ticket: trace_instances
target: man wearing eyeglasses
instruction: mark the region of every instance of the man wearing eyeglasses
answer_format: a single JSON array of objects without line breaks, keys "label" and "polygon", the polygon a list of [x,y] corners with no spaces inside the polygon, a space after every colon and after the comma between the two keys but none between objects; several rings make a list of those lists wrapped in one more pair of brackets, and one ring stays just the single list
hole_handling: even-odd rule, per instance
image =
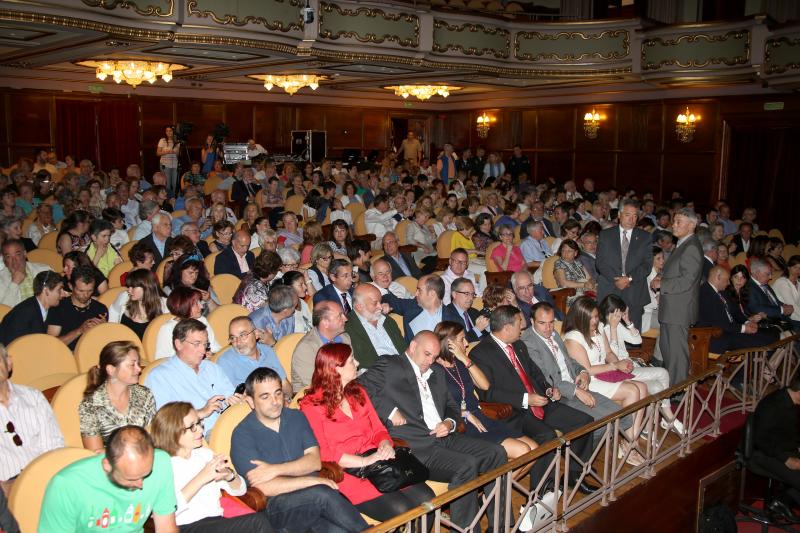
[{"label": "man wearing eyeglasses", "polygon": [[174,328],[172,338],[176,354],[152,370],[144,383],[154,394],[157,409],[169,402],[176,401],[190,402],[198,412],[199,416],[203,421],[207,438],[220,413],[230,405],[238,404],[243,401],[241,394],[235,394],[235,388],[221,367],[207,359],[206,355],[210,348],[206,326],[196,319],[183,319]]},{"label": "man wearing eyeglasses", "polygon": [[251,313],[250,317],[259,336],[259,340],[269,346],[274,346],[278,340],[295,331],[295,312],[298,302],[298,295],[292,286],[282,285],[277,285],[270,290],[267,300],[267,304]]},{"label": "man wearing eyeglasses", "polygon": [[41,392],[32,388],[11,383],[9,379],[12,369],[12,361],[4,346],[0,343],[0,407],[0,431],[0,482],[0,486],[7,495],[14,481],[21,471],[33,460],[44,453],[64,446],[64,440],[50,405]]},{"label": "man wearing eyeglasses", "polygon": [[216,361],[234,385],[243,384],[252,371],[260,367],[267,367],[272,369],[280,376],[285,399],[291,399],[293,395],[291,384],[287,378],[286,374],[274,351],[271,347],[259,342],[258,331],[250,317],[235,317],[229,325],[229,339],[231,347],[225,350]]},{"label": "man wearing eyeglasses", "polygon": [[485,334],[489,324],[489,317],[480,314],[480,312],[472,307],[476,295],[473,283],[464,277],[454,279],[451,285],[451,302],[443,308],[442,318],[446,321],[451,321],[461,324],[465,329],[465,336],[468,342],[473,342],[477,341]]},{"label": "man wearing eyeglasses", "polygon": [[474,290],[477,296],[482,296],[483,288],[479,280],[474,273],[468,270],[469,264],[469,257],[466,251],[462,248],[457,248],[451,252],[448,268],[442,273],[441,277],[445,285],[445,292],[443,302],[446,306],[451,300],[451,285],[457,278],[464,278],[468,280],[473,284]]}]

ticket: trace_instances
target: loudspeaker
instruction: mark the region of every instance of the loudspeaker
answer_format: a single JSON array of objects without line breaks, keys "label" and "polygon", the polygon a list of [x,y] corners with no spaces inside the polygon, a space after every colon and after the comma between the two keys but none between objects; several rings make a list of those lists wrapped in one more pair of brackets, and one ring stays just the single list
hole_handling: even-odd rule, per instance
[{"label": "loudspeaker", "polygon": [[326,131],[306,130],[295,130],[291,132],[292,137],[291,154],[294,156],[299,157],[307,161],[318,162],[326,157]]}]

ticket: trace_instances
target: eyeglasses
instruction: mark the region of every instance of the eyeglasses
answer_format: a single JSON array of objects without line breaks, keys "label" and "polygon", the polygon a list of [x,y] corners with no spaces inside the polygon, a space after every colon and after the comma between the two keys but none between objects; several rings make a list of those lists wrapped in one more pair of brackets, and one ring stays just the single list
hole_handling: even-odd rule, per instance
[{"label": "eyeglasses", "polygon": [[284,266],[288,268],[294,268],[292,269],[299,267],[299,263],[297,262],[293,262],[291,263],[284,263]]},{"label": "eyeglasses", "polygon": [[521,291],[525,291],[532,290],[533,288],[533,284],[529,284],[531,285],[522,285],[517,287],[518,290]]},{"label": "eyeglasses", "polygon": [[237,340],[242,341],[243,341],[256,330],[254,329],[248,332],[244,332],[239,334],[240,335],[230,335],[228,340],[232,343]]},{"label": "eyeglasses", "polygon": [[466,265],[468,264],[468,260],[458,260],[454,258],[451,257],[450,261],[454,264],[459,265]]},{"label": "eyeglasses", "polygon": [[198,421],[193,423],[187,427],[183,428],[187,431],[195,432],[199,430],[203,430],[204,429],[204,425],[202,421],[198,420]]},{"label": "eyeglasses", "polygon": [[12,440],[17,447],[22,446],[23,442],[20,435],[16,432],[14,424],[10,420],[6,426],[6,433],[12,434]]},{"label": "eyeglasses", "polygon": [[476,295],[476,293],[474,292],[460,291],[452,291],[459,294],[460,294],[469,296],[474,298]]},{"label": "eyeglasses", "polygon": [[211,346],[210,342],[194,341],[185,341],[186,343],[191,345],[197,348],[204,346],[206,351],[210,351]]},{"label": "eyeglasses", "polygon": [[332,260],[333,256],[332,255],[330,256],[326,256],[320,257],[321,260],[325,260],[329,261]]}]

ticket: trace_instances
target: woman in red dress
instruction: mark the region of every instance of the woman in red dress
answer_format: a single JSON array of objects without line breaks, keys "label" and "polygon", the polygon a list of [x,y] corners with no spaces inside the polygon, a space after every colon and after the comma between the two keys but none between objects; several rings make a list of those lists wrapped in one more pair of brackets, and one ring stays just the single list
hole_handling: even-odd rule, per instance
[{"label": "woman in red dress", "polygon": [[[317,354],[311,384],[307,393],[300,403],[300,408],[307,418],[318,441],[322,461],[336,462],[344,468],[357,468],[367,466],[377,461],[395,457],[392,440],[363,388],[356,380],[358,363],[353,357],[351,347],[341,343],[331,343],[321,347]],[[435,496],[425,482],[391,493],[381,493],[367,480],[345,473],[343,481],[338,484],[340,492],[364,514],[375,520],[384,521],[415,507]],[[377,450],[367,455],[361,455],[368,450]]]}]

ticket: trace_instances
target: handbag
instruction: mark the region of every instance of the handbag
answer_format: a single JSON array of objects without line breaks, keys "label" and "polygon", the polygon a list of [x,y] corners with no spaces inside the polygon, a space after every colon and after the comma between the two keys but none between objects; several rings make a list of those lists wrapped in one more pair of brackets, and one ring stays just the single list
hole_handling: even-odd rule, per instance
[{"label": "handbag", "polygon": [[[428,468],[413,455],[408,447],[396,447],[394,459],[380,460],[370,465],[358,468],[344,468],[345,472],[356,477],[369,480],[380,493],[390,493],[412,485],[426,481],[429,475]],[[374,448],[357,455],[364,457],[370,455],[378,451]]]},{"label": "handbag", "polygon": [[632,373],[625,372],[618,370],[613,370],[600,373],[594,375],[593,378],[603,381],[607,382],[614,383],[636,378]]}]

